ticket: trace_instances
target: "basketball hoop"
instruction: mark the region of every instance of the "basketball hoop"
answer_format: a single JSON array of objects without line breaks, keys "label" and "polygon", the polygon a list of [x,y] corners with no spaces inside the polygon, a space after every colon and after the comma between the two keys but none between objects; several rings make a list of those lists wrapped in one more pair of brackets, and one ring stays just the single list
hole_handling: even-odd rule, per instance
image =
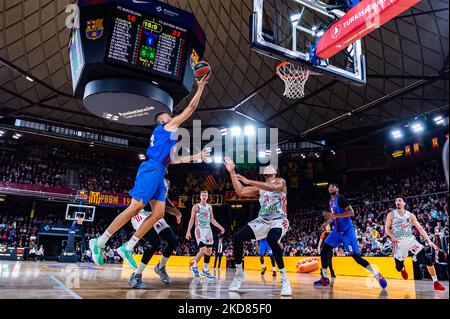
[{"label": "basketball hoop", "polygon": [[305,84],[312,72],[300,66],[298,66],[288,62],[282,62],[277,66],[276,70],[276,74],[282,79],[285,84],[285,90],[283,94],[285,96],[292,99],[298,99],[304,97],[304,92]]}]

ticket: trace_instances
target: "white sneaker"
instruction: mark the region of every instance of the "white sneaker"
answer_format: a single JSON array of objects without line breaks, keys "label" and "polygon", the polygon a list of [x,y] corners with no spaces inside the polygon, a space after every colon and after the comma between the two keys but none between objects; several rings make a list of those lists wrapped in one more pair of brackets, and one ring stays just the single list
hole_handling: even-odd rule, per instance
[{"label": "white sneaker", "polygon": [[247,276],[243,271],[239,273],[236,273],[235,277],[232,282],[229,288],[229,291],[238,291],[241,286],[246,279],[247,279]]},{"label": "white sneaker", "polygon": [[281,283],[281,296],[290,296],[292,295],[292,291],[290,283],[288,279],[283,279]]}]

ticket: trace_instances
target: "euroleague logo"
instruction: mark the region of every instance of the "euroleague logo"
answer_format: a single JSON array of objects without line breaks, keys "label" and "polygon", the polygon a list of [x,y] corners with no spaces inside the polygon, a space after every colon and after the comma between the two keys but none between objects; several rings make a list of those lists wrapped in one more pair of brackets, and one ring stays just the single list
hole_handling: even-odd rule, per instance
[{"label": "euroleague logo", "polygon": [[336,39],[341,33],[342,28],[340,24],[338,24],[333,27],[333,32],[332,30],[331,37],[334,39]]}]

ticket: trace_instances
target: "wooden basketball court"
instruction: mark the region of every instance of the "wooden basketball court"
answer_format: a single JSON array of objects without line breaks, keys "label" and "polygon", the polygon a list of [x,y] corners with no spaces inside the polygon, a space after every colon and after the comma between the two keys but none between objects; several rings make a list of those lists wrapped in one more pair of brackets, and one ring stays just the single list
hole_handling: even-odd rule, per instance
[{"label": "wooden basketball court", "polygon": [[[91,299],[95,298],[108,299],[142,298],[149,299],[254,299],[280,299],[280,279],[279,274],[275,279],[269,270],[263,277],[258,271],[247,271],[248,279],[244,284],[239,293],[227,291],[234,274],[234,269],[215,271],[216,280],[209,280],[204,278],[194,279],[186,267],[174,266],[167,267],[172,280],[170,285],[163,284],[150,266],[144,273],[144,281],[147,287],[142,290],[130,289],[127,281],[133,269],[119,265],[107,265],[100,267],[85,263],[77,264],[65,264],[53,262],[24,262],[0,261],[0,299],[14,298],[37,299]],[[341,276],[337,277],[333,287],[313,287],[312,283],[319,278],[319,275],[307,274],[287,273],[292,285],[293,295],[286,298],[301,299],[449,299],[448,282],[441,283],[447,288],[446,292],[434,291],[431,281],[406,281],[395,279],[388,280],[388,288],[383,291],[373,279],[361,277]]]}]

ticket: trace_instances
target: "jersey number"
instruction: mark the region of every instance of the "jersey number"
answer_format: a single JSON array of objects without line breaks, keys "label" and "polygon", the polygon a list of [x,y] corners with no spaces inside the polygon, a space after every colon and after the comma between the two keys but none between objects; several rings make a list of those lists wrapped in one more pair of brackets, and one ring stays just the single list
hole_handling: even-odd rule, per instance
[{"label": "jersey number", "polygon": [[154,135],[152,135],[150,141],[150,146],[153,147],[154,145],[154,138],[155,140]]}]

